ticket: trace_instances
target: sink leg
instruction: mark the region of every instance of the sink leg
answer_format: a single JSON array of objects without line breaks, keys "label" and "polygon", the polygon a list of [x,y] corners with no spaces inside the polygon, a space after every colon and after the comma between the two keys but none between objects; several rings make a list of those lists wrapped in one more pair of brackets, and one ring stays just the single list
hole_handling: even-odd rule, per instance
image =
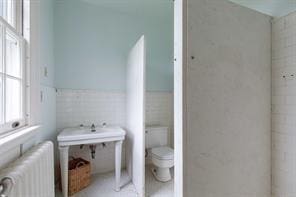
[{"label": "sink leg", "polygon": [[61,146],[63,147],[59,147],[60,155],[60,163],[61,169],[62,187],[63,197],[68,197],[68,155],[69,147],[67,146]]},{"label": "sink leg", "polygon": [[120,190],[120,185],[121,169],[121,161],[122,147],[122,143],[124,142],[120,141],[117,141],[115,144],[115,191],[119,192]]}]

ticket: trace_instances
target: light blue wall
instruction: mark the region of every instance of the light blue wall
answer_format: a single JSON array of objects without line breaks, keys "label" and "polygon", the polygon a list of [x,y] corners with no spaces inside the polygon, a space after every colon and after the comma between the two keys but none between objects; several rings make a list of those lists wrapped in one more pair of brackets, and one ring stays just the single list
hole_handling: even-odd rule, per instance
[{"label": "light blue wall", "polygon": [[54,22],[55,36],[55,62],[56,88],[84,89],[92,89],[106,91],[125,91],[126,65],[126,60],[129,50],[141,35],[145,34],[147,42],[147,89],[157,91],[171,91],[173,88],[173,11],[172,4],[168,4],[170,7],[164,10],[169,15],[155,20],[155,17],[142,17],[130,14],[109,8],[105,8],[98,5],[86,3],[80,0],[65,0],[61,1],[57,0],[55,4],[55,18]]},{"label": "light blue wall", "polygon": [[[40,60],[41,80],[41,84],[44,85],[54,87],[54,79],[55,81],[54,74],[55,76],[54,67],[55,69],[54,62],[54,16],[53,18],[54,10],[54,0],[41,0],[40,3]],[[44,74],[44,68],[47,67],[48,73],[47,78]]]},{"label": "light blue wall", "polygon": [[[41,0],[40,3],[40,64],[41,90],[43,97],[41,104],[41,113],[42,129],[40,133],[40,140],[49,140],[56,141],[56,96],[54,84],[55,84],[55,77],[54,53],[54,27],[53,22],[54,6],[54,0]],[[47,69],[47,76],[44,75],[44,70],[45,66]]]}]

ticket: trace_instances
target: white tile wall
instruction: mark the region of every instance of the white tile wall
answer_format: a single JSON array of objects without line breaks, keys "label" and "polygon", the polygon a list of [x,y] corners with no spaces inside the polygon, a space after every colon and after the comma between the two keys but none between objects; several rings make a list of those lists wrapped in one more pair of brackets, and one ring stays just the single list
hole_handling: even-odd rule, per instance
[{"label": "white tile wall", "polygon": [[273,190],[272,192],[274,197],[292,197],[296,196],[296,131],[296,53],[296,12],[289,15],[273,21],[272,58],[272,186]]},{"label": "white tile wall", "polygon": [[173,138],[174,140],[173,131],[173,116],[174,112],[173,107],[173,94],[169,92],[147,92],[146,95],[146,124],[147,126],[152,125],[161,125],[169,127],[170,131],[168,137],[170,140],[171,147],[173,147]]},{"label": "white tile wall", "polygon": [[[90,90],[79,90],[59,89],[57,93],[57,128],[59,133],[64,128],[76,126],[82,124],[86,125],[97,124],[101,124],[105,122],[110,125],[117,125],[125,127],[125,117],[126,111],[125,107],[126,103],[125,93],[121,92],[102,92]],[[146,97],[146,125],[161,125],[170,127],[170,128],[172,134],[173,116],[173,94],[170,92],[147,92]],[[84,147],[81,151],[79,147],[72,147],[70,150],[70,155],[77,156],[81,156],[88,160],[92,161],[92,168],[93,173],[101,173],[110,171],[114,169],[114,147],[112,143],[108,143],[106,148],[102,148],[102,146],[98,146],[95,160],[91,160],[88,147]],[[124,161],[121,163],[125,164]]]},{"label": "white tile wall", "polygon": [[164,92],[148,92],[146,95],[146,123],[152,125],[158,125],[171,126],[173,123],[173,98],[172,93]]},{"label": "white tile wall", "polygon": [[101,124],[105,122],[111,125],[116,125],[125,126],[125,95],[122,93],[110,93],[100,92],[85,90],[71,90],[59,89],[57,95],[57,126],[58,130],[68,127],[78,126],[81,124],[87,125],[96,124]]}]

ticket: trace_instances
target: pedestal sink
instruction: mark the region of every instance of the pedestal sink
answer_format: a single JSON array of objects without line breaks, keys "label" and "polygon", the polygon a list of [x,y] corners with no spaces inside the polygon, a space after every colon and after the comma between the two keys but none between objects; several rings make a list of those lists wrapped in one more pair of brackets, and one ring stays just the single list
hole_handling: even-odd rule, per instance
[{"label": "pedestal sink", "polygon": [[122,144],[126,134],[125,130],[120,127],[111,127],[99,127],[95,128],[96,132],[92,132],[92,128],[88,127],[66,128],[59,134],[57,138],[59,146],[60,156],[60,160],[62,180],[62,184],[63,196],[66,197],[68,196],[68,156],[69,146],[75,145],[90,144],[95,144],[107,142],[115,142],[115,190],[120,192],[120,185],[121,163],[121,158]]}]

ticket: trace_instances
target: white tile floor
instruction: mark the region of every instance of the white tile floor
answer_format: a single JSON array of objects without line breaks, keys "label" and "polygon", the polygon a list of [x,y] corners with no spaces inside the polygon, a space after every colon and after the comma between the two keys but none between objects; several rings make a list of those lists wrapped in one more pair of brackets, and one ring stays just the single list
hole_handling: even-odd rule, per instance
[{"label": "white tile floor", "polygon": [[[103,174],[97,174],[92,176],[92,181],[90,186],[76,194],[71,197],[138,197],[134,186],[131,182],[127,183],[129,181],[128,179],[127,172],[123,170],[122,175],[122,179],[121,184],[123,185],[120,192],[115,192],[113,188],[114,188],[114,172]],[[146,166],[146,197],[173,197],[173,180],[166,183],[162,183],[155,180],[150,170],[150,167]],[[63,197],[60,191],[56,191],[56,197]]]},{"label": "white tile floor", "polygon": [[[174,183],[173,179],[170,181],[165,183],[159,182],[155,179],[150,169],[151,169],[152,166],[146,166],[146,174],[145,178],[146,194],[147,197],[173,197],[174,195]],[[173,173],[173,168],[171,171],[172,175]]]}]

